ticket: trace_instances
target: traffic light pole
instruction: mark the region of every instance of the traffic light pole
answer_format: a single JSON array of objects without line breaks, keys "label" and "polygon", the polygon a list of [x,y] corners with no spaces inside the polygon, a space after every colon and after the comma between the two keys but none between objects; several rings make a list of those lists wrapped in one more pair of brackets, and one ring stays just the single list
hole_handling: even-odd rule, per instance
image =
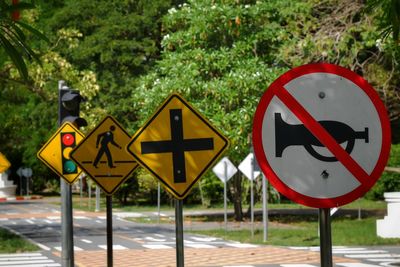
[{"label": "traffic light pole", "polygon": [[[66,182],[63,178],[60,178],[61,194],[61,227],[62,241],[61,245],[62,249],[62,267],[74,267],[74,253],[73,246],[74,248],[73,235],[73,225],[72,202],[72,194],[71,185]],[[59,81],[58,88],[59,86],[60,99],[61,97],[61,91],[64,86],[65,81]],[[59,112],[58,119],[59,126],[61,126],[63,119],[61,112]]]},{"label": "traffic light pole", "polygon": [[60,178],[61,188],[61,220],[62,242],[61,246],[62,248],[62,267],[74,267],[74,253],[73,249],[74,245],[73,238],[73,226],[72,203],[72,196],[71,185],[66,182],[63,178]]}]

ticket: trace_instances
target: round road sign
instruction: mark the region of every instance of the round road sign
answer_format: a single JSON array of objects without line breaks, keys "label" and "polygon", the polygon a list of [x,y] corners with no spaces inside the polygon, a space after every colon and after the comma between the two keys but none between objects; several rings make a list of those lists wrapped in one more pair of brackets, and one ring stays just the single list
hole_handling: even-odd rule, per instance
[{"label": "round road sign", "polygon": [[379,178],[387,162],[390,149],[390,125],[386,110],[377,93],[364,79],[348,69],[334,65],[321,63],[306,65],[290,70],[274,81],[262,97],[256,111],[253,126],[253,142],[256,158],[262,170],[270,181],[283,195],[296,202],[316,208],[326,208],[344,205],[364,195]]}]

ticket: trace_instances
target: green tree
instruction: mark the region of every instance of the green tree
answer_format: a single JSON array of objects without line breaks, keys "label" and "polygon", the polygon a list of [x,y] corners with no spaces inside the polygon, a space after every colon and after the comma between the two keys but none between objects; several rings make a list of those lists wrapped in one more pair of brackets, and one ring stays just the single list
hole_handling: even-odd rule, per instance
[{"label": "green tree", "polygon": [[[169,93],[177,92],[194,105],[214,125],[227,135],[232,143],[228,155],[237,165],[250,150],[251,142],[252,115],[262,94],[270,83],[288,68],[281,65],[276,55],[287,38],[293,38],[302,34],[301,30],[293,31],[299,21],[306,21],[311,12],[310,4],[303,1],[234,1],[214,1],[196,0],[170,9],[163,21],[164,36],[162,42],[163,51],[161,59],[150,73],[142,78],[138,89],[131,93],[133,112],[140,114],[141,122],[147,118]],[[242,196],[246,195],[248,188],[247,181],[238,175],[229,182],[231,200],[234,204],[236,219],[242,220]],[[220,195],[221,187],[214,186],[218,178],[209,173],[201,182],[207,196],[212,199]]]},{"label": "green tree", "polygon": [[[0,53],[0,68],[3,69],[5,63],[6,55],[12,62],[17,69],[20,75],[26,82],[28,79],[28,69],[25,60],[33,59],[40,63],[39,56],[34,51],[28,43],[27,40],[26,32],[42,39],[47,40],[47,38],[40,32],[27,23],[12,18],[12,13],[28,9],[33,9],[34,5],[31,3],[22,3],[12,4],[10,1],[0,0],[0,45],[3,49]],[[7,78],[3,71],[0,71],[0,78]]]}]

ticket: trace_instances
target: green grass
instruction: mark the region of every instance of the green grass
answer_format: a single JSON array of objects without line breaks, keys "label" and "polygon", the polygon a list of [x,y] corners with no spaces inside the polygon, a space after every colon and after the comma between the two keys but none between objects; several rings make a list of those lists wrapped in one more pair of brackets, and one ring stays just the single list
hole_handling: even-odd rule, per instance
[{"label": "green grass", "polygon": [[[356,209],[361,208],[362,210],[381,209],[386,209],[387,205],[385,201],[375,201],[367,200],[362,198],[342,207],[346,209]],[[115,199],[113,199],[113,211],[132,212],[144,212],[148,211],[153,212],[157,210],[157,205],[128,205],[124,206],[119,204],[119,202]],[[89,198],[84,196],[81,200],[79,195],[73,195],[73,208],[86,211],[94,211],[96,202],[96,198],[92,197],[89,204]],[[268,203],[268,209],[308,209],[308,207],[295,203],[290,202],[288,203]],[[217,210],[223,210],[223,205],[221,202],[220,204],[216,204],[210,207],[205,207],[199,204],[195,205],[184,205],[184,210],[206,210],[210,211]],[[100,210],[105,211],[106,205],[105,197],[103,195],[100,199]],[[162,211],[174,210],[174,206],[162,204],[160,208],[161,212]],[[256,209],[262,209],[262,203],[256,203],[255,206]],[[228,211],[233,211],[233,205],[230,203],[228,203]],[[248,208],[248,204],[244,203],[243,207],[244,212]],[[59,201],[58,203],[52,203],[59,205]]]},{"label": "green grass", "polygon": [[[191,232],[207,235],[248,243],[273,245],[288,246],[319,246],[318,226],[318,222],[294,222],[288,224],[274,223],[270,223],[268,240],[265,244],[263,241],[263,229],[255,229],[254,238],[251,238],[250,230],[228,230],[226,233],[224,229],[193,231]],[[376,236],[376,218],[361,219],[363,220],[340,219],[332,221],[331,227],[332,229],[332,244],[338,246],[358,246],[363,245],[367,246],[380,245],[400,245],[400,238],[393,238],[385,239]]]},{"label": "green grass", "polygon": [[39,248],[35,245],[15,234],[5,229],[1,228],[0,229],[0,253],[15,253],[20,252],[37,251]]}]

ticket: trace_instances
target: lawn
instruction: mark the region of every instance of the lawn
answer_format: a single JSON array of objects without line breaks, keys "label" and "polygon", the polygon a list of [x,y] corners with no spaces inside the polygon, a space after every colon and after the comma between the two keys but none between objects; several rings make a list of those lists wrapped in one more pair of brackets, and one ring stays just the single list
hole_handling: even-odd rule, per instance
[{"label": "lawn", "polygon": [[[255,230],[254,236],[252,239],[250,230],[246,229],[236,230],[229,230],[226,232],[222,228],[209,230],[191,231],[194,233],[218,237],[248,243],[273,245],[288,246],[319,246],[318,222],[300,221],[294,221],[290,223],[269,222],[268,238],[267,242],[263,242],[263,230],[259,228]],[[332,230],[332,243],[336,246],[355,246],[394,245],[400,245],[400,238],[381,238],[376,236],[376,218],[357,219],[333,219],[331,224]]]},{"label": "lawn", "polygon": [[32,251],[37,251],[38,247],[30,242],[11,232],[3,228],[0,228],[0,253],[14,253]]}]

